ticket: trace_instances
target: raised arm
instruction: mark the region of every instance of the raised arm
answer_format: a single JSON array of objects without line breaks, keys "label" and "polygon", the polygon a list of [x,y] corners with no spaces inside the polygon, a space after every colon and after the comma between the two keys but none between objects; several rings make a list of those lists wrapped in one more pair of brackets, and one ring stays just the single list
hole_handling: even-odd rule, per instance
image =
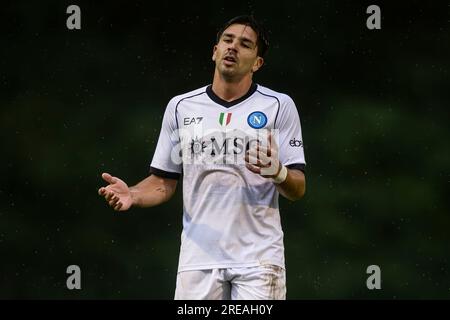
[{"label": "raised arm", "polygon": [[102,178],[110,184],[105,187],[101,187],[98,191],[99,195],[104,196],[109,205],[116,211],[123,211],[128,210],[131,206],[142,207],[150,207],[158,205],[167,201],[172,197],[175,192],[178,180],[159,177],[155,175],[151,175],[134,186],[130,187],[122,180],[107,173],[103,173]]}]

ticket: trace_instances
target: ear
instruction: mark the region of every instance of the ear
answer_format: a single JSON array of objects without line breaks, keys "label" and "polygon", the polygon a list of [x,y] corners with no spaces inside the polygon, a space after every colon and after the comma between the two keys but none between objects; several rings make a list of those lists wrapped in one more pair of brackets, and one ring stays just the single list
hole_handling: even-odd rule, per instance
[{"label": "ear", "polygon": [[212,62],[213,61],[217,60],[216,59],[217,46],[216,44],[213,48]]},{"label": "ear", "polygon": [[252,68],[252,71],[253,73],[257,71],[261,68],[264,63],[264,59],[262,57],[258,56]]}]

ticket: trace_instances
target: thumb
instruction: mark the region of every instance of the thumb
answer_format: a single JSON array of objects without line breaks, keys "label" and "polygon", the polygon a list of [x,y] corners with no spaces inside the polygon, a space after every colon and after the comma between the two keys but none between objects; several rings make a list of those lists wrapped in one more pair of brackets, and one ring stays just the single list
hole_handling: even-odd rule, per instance
[{"label": "thumb", "polygon": [[114,184],[117,180],[118,179],[112,176],[108,173],[103,173],[102,176],[103,179],[107,182],[111,184]]}]

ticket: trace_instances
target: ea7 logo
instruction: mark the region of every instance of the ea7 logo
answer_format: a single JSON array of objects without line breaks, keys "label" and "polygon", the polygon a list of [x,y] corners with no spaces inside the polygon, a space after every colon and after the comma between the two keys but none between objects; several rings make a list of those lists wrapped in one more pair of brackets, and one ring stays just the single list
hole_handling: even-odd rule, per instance
[{"label": "ea7 logo", "polygon": [[291,139],[289,142],[289,145],[292,147],[301,147],[303,144],[301,140],[297,140],[294,138],[295,139]]},{"label": "ea7 logo", "polygon": [[188,117],[184,118],[184,125],[186,126],[192,124],[198,124],[202,121],[203,117]]}]

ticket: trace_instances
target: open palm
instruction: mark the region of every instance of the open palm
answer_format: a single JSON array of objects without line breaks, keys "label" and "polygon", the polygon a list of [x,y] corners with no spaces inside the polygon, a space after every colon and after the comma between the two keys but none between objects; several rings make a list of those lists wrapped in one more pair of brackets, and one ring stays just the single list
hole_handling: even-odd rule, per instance
[{"label": "open palm", "polygon": [[125,182],[118,178],[114,177],[107,173],[103,173],[102,178],[110,184],[105,187],[101,187],[98,191],[99,195],[104,196],[109,205],[116,211],[123,211],[127,210],[131,207],[133,202],[130,190],[128,186]]}]

